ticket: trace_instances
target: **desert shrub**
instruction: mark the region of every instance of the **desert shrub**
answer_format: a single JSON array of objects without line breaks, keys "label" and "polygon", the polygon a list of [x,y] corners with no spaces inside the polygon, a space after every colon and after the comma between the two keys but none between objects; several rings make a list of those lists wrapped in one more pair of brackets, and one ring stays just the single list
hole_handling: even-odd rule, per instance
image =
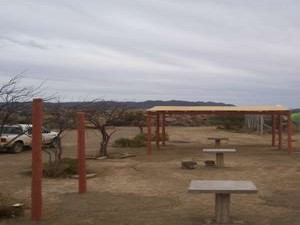
[{"label": "desert shrub", "polygon": [[131,139],[127,138],[122,138],[115,140],[115,142],[113,143],[113,147],[130,147],[130,145]]},{"label": "desert shrub", "polygon": [[114,142],[113,147],[134,147],[132,148],[144,147],[146,146],[146,142],[147,140],[146,135],[142,134],[138,134],[133,138],[132,139],[126,138],[122,138],[118,139]]},{"label": "desert shrub", "polygon": [[[48,118],[47,119],[44,124],[48,129],[55,130],[59,129],[59,125],[57,120],[54,119],[52,120]],[[77,123],[72,120],[73,118],[69,117],[71,118],[66,118],[64,121],[64,129],[76,129],[77,127]]]},{"label": "desert shrub", "polygon": [[64,158],[61,160],[52,162],[48,162],[44,164],[43,172],[44,176],[49,177],[66,177],[68,176],[77,174],[78,170],[78,160],[76,159],[68,158]]},{"label": "desert shrub", "polygon": [[181,115],[172,115],[167,118],[168,125],[171,126],[182,126],[186,127],[193,126],[202,126],[209,125],[206,115],[185,115],[179,114]]},{"label": "desert shrub", "polygon": [[12,218],[23,215],[24,209],[23,207],[14,207],[13,204],[15,204],[17,201],[10,197],[10,196],[0,193],[0,218]]},{"label": "desert shrub", "polygon": [[243,128],[245,121],[244,116],[210,116],[209,119],[211,125],[216,125],[219,127],[217,128],[228,130],[239,130]]},{"label": "desert shrub", "polygon": [[[154,136],[152,133],[152,141],[156,141],[157,140],[157,136],[155,132]],[[169,136],[168,133],[165,133],[165,141],[168,141],[169,140]],[[160,134],[160,141],[162,141],[162,134]]]},{"label": "desert shrub", "polygon": [[147,138],[146,134],[141,133],[137,135],[132,139],[138,142],[145,142],[146,143],[147,142]]},{"label": "desert shrub", "polygon": [[70,175],[74,175],[78,173],[78,160],[73,158],[63,158],[62,160],[65,165],[66,165],[65,172],[66,174]]},{"label": "desert shrub", "polygon": [[131,143],[131,147],[145,147],[147,142],[147,138],[145,134],[141,133],[137,135],[132,139]]},{"label": "desert shrub", "polygon": [[[118,139],[113,143],[113,147],[131,147],[136,148],[141,147],[145,147],[147,142],[147,135],[142,133],[141,133],[132,138],[133,139],[127,138],[122,138]],[[152,137],[152,141],[156,141],[156,135],[153,135]],[[166,141],[169,140],[169,137],[167,133],[166,136]]]}]

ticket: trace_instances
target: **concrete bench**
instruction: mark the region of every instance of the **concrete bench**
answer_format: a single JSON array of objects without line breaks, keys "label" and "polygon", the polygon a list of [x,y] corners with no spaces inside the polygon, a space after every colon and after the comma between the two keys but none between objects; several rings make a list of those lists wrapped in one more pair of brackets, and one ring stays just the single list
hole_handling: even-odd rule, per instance
[{"label": "concrete bench", "polygon": [[254,183],[250,181],[243,181],[221,180],[192,180],[188,189],[188,193],[197,193],[201,194],[206,193],[215,193],[215,214],[216,220],[218,224],[226,223],[230,223],[230,194],[255,194],[258,192],[256,187]]},{"label": "concrete bench", "polygon": [[219,167],[224,167],[224,153],[234,153],[238,150],[234,149],[203,149],[202,152],[207,153],[215,153],[216,155],[216,166]]},{"label": "concrete bench", "polygon": [[230,138],[220,137],[210,137],[206,139],[210,140],[214,140],[215,142],[215,147],[218,148],[220,147],[222,139],[223,140],[224,140],[228,141],[229,139]]}]

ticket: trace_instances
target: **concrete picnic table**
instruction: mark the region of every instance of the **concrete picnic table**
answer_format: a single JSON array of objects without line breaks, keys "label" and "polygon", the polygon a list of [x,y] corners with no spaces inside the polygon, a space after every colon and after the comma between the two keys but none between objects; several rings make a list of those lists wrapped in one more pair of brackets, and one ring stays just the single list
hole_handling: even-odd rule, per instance
[{"label": "concrete picnic table", "polygon": [[218,224],[226,223],[230,223],[230,194],[255,194],[258,192],[255,184],[251,181],[246,181],[224,180],[192,180],[188,189],[188,193],[200,193],[198,194],[207,193],[215,193],[215,212],[216,220]]},{"label": "concrete picnic table", "polygon": [[228,142],[229,138],[221,137],[210,137],[206,139],[210,140],[214,140],[215,142],[215,147],[220,147],[222,139],[223,140],[227,140]]},{"label": "concrete picnic table", "polygon": [[238,150],[234,149],[206,149],[206,148],[202,150],[205,153],[216,153],[216,166],[219,167],[224,167],[224,153],[234,153]]}]

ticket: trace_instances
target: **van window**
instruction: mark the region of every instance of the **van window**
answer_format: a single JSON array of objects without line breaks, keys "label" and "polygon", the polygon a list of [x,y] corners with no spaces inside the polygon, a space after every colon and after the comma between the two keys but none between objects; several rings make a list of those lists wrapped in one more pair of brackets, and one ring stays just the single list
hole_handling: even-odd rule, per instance
[{"label": "van window", "polygon": [[15,134],[19,135],[17,134],[22,134],[23,132],[21,128],[17,127],[4,127],[2,133],[5,134]]}]

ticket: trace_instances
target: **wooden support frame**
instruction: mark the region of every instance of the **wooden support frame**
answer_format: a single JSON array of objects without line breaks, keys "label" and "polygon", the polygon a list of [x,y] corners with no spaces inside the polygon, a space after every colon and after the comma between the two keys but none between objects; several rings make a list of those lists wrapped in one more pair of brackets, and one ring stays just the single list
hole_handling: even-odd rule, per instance
[{"label": "wooden support frame", "polygon": [[77,132],[77,137],[78,157],[78,165],[79,171],[78,188],[78,192],[81,194],[86,193],[87,189],[86,178],[86,174],[85,155],[85,114],[81,112],[80,112],[78,113],[77,114],[77,127],[78,125]]},{"label": "wooden support frame", "polygon": [[157,113],[156,116],[156,145],[157,149],[160,149],[160,143],[161,139],[160,130],[160,113]]},{"label": "wooden support frame", "polygon": [[152,125],[152,115],[149,111],[147,114],[147,153],[148,155],[152,154],[152,143],[151,145],[152,137],[152,133],[151,129]]},{"label": "wooden support frame", "polygon": [[282,149],[282,115],[278,115],[278,121],[277,119],[278,127],[278,148],[281,149]]},{"label": "wooden support frame", "polygon": [[165,146],[166,144],[166,133],[165,129],[166,123],[166,117],[165,113],[162,113],[162,145]]},{"label": "wooden support frame", "polygon": [[271,115],[272,119],[272,147],[275,147],[276,145],[276,115],[274,114]]},{"label": "wooden support frame", "polygon": [[43,100],[39,98],[37,99],[33,99],[32,112],[32,122],[33,126],[32,131],[32,177],[31,198],[32,208],[31,213],[31,217],[33,221],[40,221],[42,218],[42,131],[43,109]]},{"label": "wooden support frame", "polygon": [[288,139],[287,137],[288,143],[288,151],[289,155],[291,155],[293,150],[292,147],[292,121],[291,116],[292,112],[289,112],[288,117],[288,124],[287,122],[288,128]]}]

